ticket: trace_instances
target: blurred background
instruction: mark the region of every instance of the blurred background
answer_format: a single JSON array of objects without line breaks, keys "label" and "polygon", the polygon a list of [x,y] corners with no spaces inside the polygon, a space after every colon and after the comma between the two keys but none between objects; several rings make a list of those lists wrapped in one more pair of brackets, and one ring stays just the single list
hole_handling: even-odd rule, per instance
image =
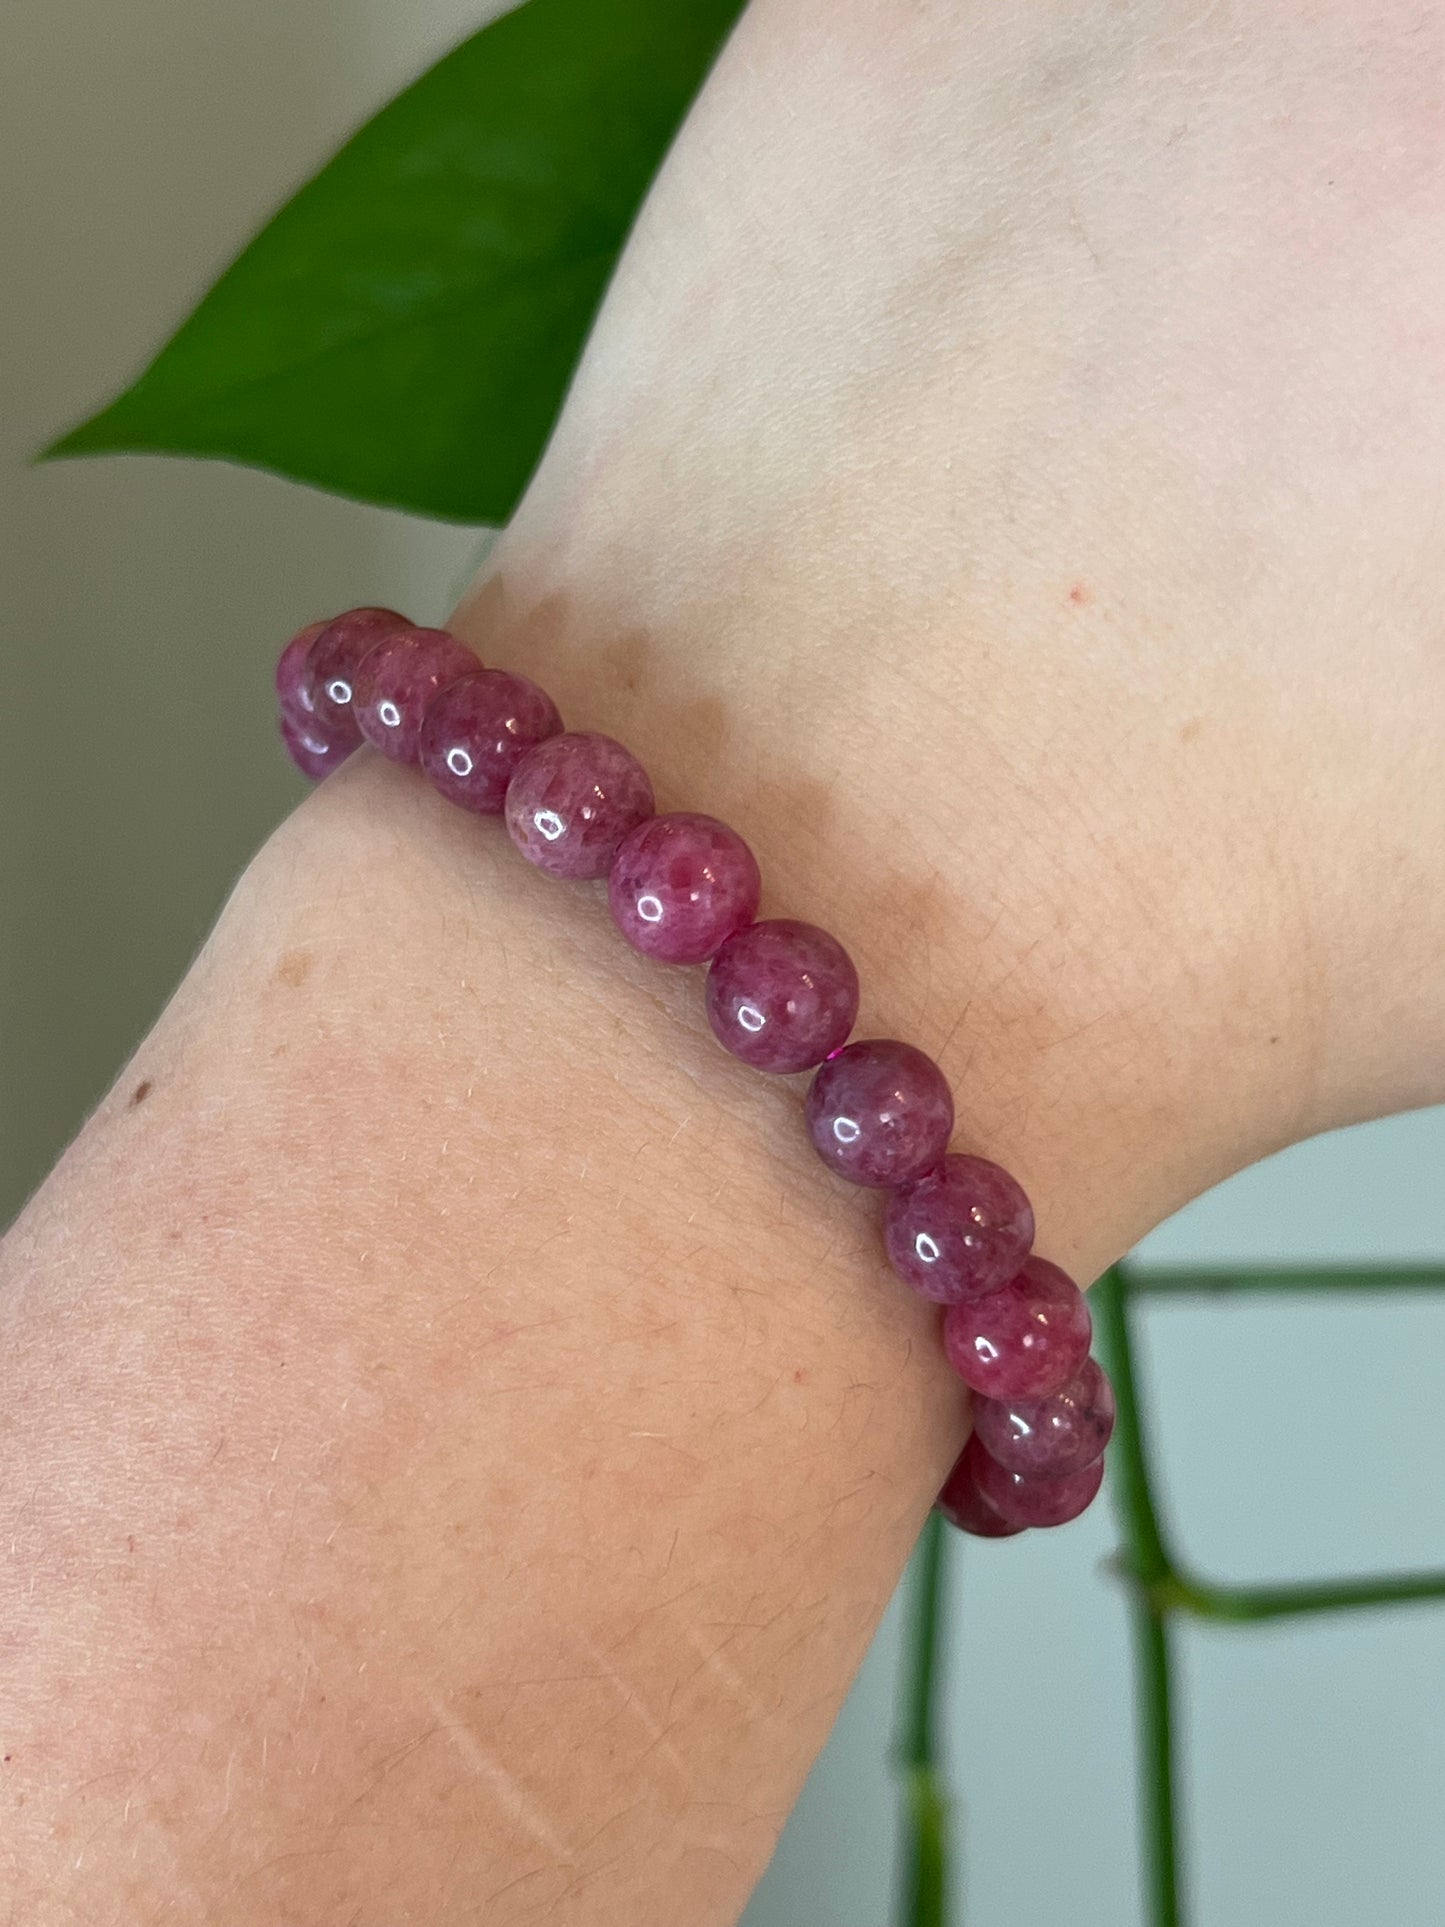
[{"label": "blurred background", "polygon": [[[485,551],[479,532],[422,524],[216,465],[129,458],[29,469],[30,453],[127,380],[267,213],[366,115],[488,12],[477,0],[246,0],[8,0],[0,16],[0,284],[0,544],[0,1223],[9,1220],[146,1030],[249,855],[301,792],[274,738],[269,674],[278,642],[314,614],[371,600],[441,619]],[[1439,1927],[1445,1916],[1445,1610],[1427,1606],[1269,1630],[1185,1632],[1188,1835],[1199,1927],[1359,1926]],[[1145,1363],[1170,1511],[1192,1564],[1232,1580],[1291,1579],[1445,1563],[1445,1494],[1439,1452],[1445,1300],[1158,1306],[1143,1317]],[[1137,1927],[1129,1645],[1119,1593],[1103,1569],[1116,1534],[1103,1504],[1073,1529],[995,1546],[966,1544],[954,1561],[946,1739],[961,1806],[968,1927]],[[1445,1259],[1445,1111],[1320,1139],[1235,1179],[1154,1235],[1148,1254],[1167,1259]],[[747,1927],[885,1927],[891,1913],[896,1798],[888,1758],[900,1649],[896,1604],[751,1911]]]}]

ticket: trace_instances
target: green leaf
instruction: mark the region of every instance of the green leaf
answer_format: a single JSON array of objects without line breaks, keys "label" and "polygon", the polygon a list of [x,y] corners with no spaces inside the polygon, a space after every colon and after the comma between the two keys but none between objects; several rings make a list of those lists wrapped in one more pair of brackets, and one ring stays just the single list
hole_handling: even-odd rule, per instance
[{"label": "green leaf", "polygon": [[615,261],[660,160],[742,3],[738,0],[532,0],[465,41],[377,115],[264,228],[130,389],[45,452],[53,457],[133,450],[216,457],[263,468],[362,499],[453,519],[501,524],[510,516],[544,447]]}]

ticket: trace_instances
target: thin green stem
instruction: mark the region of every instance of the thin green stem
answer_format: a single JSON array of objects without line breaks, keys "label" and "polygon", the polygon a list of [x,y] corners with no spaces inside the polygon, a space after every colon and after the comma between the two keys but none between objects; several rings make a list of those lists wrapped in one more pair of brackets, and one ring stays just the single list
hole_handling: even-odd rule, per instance
[{"label": "thin green stem", "polygon": [[918,1548],[910,1595],[903,1725],[897,1750],[905,1792],[903,1868],[900,1927],[946,1927],[949,1872],[948,1799],[936,1756],[936,1719],[939,1654],[945,1606],[948,1547],[946,1524],[937,1512],[931,1514]]},{"label": "thin green stem", "polygon": [[1147,1587],[1168,1579],[1175,1569],[1160,1520],[1149,1469],[1147,1423],[1141,1411],[1127,1301],[1132,1285],[1118,1265],[1106,1272],[1090,1293],[1096,1332],[1115,1390],[1117,1418],[1110,1462],[1111,1489],[1124,1527],[1125,1561],[1131,1578]]},{"label": "thin green stem", "polygon": [[909,1680],[900,1750],[903,1763],[912,1768],[932,1767],[935,1757],[936,1711],[935,1686],[938,1668],[938,1649],[944,1602],[946,1530],[942,1515],[935,1511],[930,1515],[919,1543],[911,1606],[912,1635]]},{"label": "thin green stem", "polygon": [[1141,1813],[1147,1858],[1147,1898],[1149,1927],[1183,1927],[1178,1845],[1176,1764],[1173,1710],[1173,1638],[1167,1615],[1144,1600],[1136,1600],[1131,1607],[1141,1772]]},{"label": "thin green stem", "polygon": [[1131,1610],[1136,1679],[1136,1714],[1141,1760],[1141,1822],[1145,1846],[1150,1927],[1184,1927],[1185,1916],[1181,1882],[1174,1707],[1172,1633],[1167,1616],[1174,1606],[1175,1570],[1155,1499],[1149,1466],[1147,1426],[1139,1399],[1128,1303],[1131,1282],[1116,1265],[1091,1292],[1097,1332],[1114,1385],[1118,1411],[1109,1479],[1124,1533],[1123,1563],[1135,1589]]},{"label": "thin green stem", "polygon": [[1131,1265],[1126,1274],[1116,1266],[1091,1294],[1099,1310],[1100,1335],[1114,1376],[1119,1408],[1115,1479],[1125,1519],[1126,1574],[1159,1613],[1179,1612],[1217,1622],[1244,1623],[1445,1599],[1445,1572],[1426,1572],[1278,1585],[1215,1584],[1188,1574],[1171,1552],[1160,1523],[1148,1471],[1148,1437],[1139,1404],[1128,1305],[1136,1296],[1169,1297],[1272,1293],[1445,1290],[1445,1266],[1426,1265],[1373,1269],[1346,1267],[1137,1268]]},{"label": "thin green stem", "polygon": [[1218,1585],[1191,1579],[1179,1579],[1173,1604],[1176,1609],[1206,1620],[1233,1623],[1246,1623],[1445,1600],[1445,1571],[1365,1576],[1358,1579],[1255,1586]]},{"label": "thin green stem", "polygon": [[1132,1297],[1207,1297],[1253,1294],[1333,1293],[1360,1294],[1445,1290],[1445,1265],[1369,1267],[1279,1266],[1214,1267],[1130,1265],[1127,1288]]},{"label": "thin green stem", "polygon": [[[1130,1589],[1141,1769],[1141,1798],[1150,1927],[1186,1927],[1186,1905],[1181,1870],[1175,1674],[1175,1614],[1218,1623],[1240,1624],[1445,1599],[1445,1570],[1297,1584],[1245,1586],[1215,1584],[1186,1573],[1173,1554],[1153,1488],[1147,1419],[1141,1409],[1130,1310],[1133,1297],[1170,1298],[1279,1293],[1365,1293],[1445,1290],[1445,1267],[1422,1265],[1379,1269],[1292,1266],[1112,1268],[1092,1292],[1097,1335],[1114,1383],[1118,1414],[1109,1478],[1125,1540],[1120,1564]],[[940,1637],[944,1609],[946,1538],[942,1520],[934,1514],[919,1547],[911,1593],[904,1720],[897,1751],[905,1783],[904,1873],[900,1927],[947,1927],[949,1863],[948,1800],[937,1762],[935,1721]]]}]

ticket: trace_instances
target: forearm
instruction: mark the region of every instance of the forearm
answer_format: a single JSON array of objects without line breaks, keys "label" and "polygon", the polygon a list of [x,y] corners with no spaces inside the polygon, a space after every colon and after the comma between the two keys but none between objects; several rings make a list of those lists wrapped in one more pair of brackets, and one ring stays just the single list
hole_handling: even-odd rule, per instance
[{"label": "forearm", "polygon": [[[649,967],[620,945],[594,892],[553,885],[517,861],[499,830],[450,812],[415,779],[369,760],[331,780],[260,856],[176,1002],[4,1249],[4,1595],[7,1891],[25,1919],[77,1920],[123,1893],[135,1916],[186,1893],[195,1918],[348,1920],[357,1895],[384,1893],[425,1919],[729,1920],[741,1905],[830,1722],[965,1425],[964,1400],[939,1360],[931,1317],[884,1269],[873,1201],[828,1178],[801,1137],[797,1088],[753,1075],[721,1054],[700,1018],[696,976]],[[1137,1230],[1096,1175],[1135,1130],[1090,1088],[1063,1089],[1053,1020],[1040,1035],[977,990],[988,952],[960,950],[957,974],[898,940],[896,882],[828,854],[832,829],[761,782],[742,820],[779,876],[776,902],[849,930],[871,979],[865,1025],[918,1037],[961,1078],[969,1143],[1007,1151],[1036,1188],[1044,1248],[1093,1267]],[[973,1038],[997,1025],[1013,1037],[1018,1081],[983,1097],[966,1076]]]},{"label": "forearm", "polygon": [[409,780],[373,763],[331,782],[254,866],[191,980],[5,1248],[6,1798],[4,1890],[28,1920],[84,1918],[124,1894],[135,1915],[189,1893],[193,1919],[344,1918],[363,1891],[440,1922],[494,1899],[488,1918],[730,1919],[763,1863],[962,1432],[963,1412],[916,1305],[882,1273],[868,1217],[798,1150],[796,1098],[724,1059],[680,994],[623,953],[594,902],[554,889]]},{"label": "forearm", "polygon": [[[181,1905],[193,1919],[351,1922],[362,1900],[419,1920],[730,1921],[764,1860],[967,1422],[924,1310],[883,1269],[873,1201],[826,1177],[800,1135],[797,1091],[729,1061],[701,1022],[697,979],[632,957],[591,892],[552,885],[406,775],[361,759],[329,783],[265,849],[170,1012],[4,1248],[0,1628],[7,1643],[0,1890],[16,1917],[48,1924]],[[662,802],[720,813],[755,846],[773,910],[815,919],[849,944],[866,984],[860,1031],[905,1036],[937,1054],[959,1091],[959,1143],[1005,1161],[1036,1200],[1040,1250],[1087,1278],[1195,1189],[1288,1136],[1433,1089],[1442,1011],[1418,964],[1437,953],[1438,784],[1363,915],[1354,877],[1384,849],[1383,800],[1426,753],[1381,677],[1350,681],[1355,629],[1342,618],[1311,681],[1294,670],[1331,608],[1376,587],[1335,567],[1351,487],[1304,526],[1220,481],[1273,457],[1236,366],[1199,367],[1176,330],[1110,338],[1109,315],[1144,313],[1189,239],[1169,193],[1145,246],[1092,267],[1069,210],[1165,175],[1166,122],[1105,181],[1069,103],[1080,89],[1131,128],[1135,63],[1065,33],[1083,67],[1061,97],[1017,8],[999,8],[983,63],[959,22],[877,7],[797,60],[822,11],[774,2],[751,15],[650,208],[546,467],[464,620],[485,658],[548,683],[571,724],[620,734],[653,770]],[[1141,422],[1137,386],[1171,397],[1167,434]],[[1337,845],[1357,866],[1305,878],[1306,852]],[[1247,533],[1256,599],[1223,592]],[[941,235],[947,208],[992,210],[980,230]],[[1348,909],[1350,947],[1318,940]],[[1298,780],[1328,751],[1329,784]]]},{"label": "forearm", "polygon": [[[179,997],[5,1248],[5,1444],[7,1688],[8,1887],[26,1918],[79,1919],[126,1886],[136,1914],[185,1892],[198,1918],[347,1920],[356,1894],[386,1892],[427,1920],[528,1918],[729,1920],[743,1902],[835,1711],[967,1421],[926,1310],[889,1276],[878,1248],[875,1202],[828,1178],[805,1145],[796,1084],[757,1077],[720,1053],[700,1016],[697,975],[649,967],[619,943],[595,892],[552,884],[518,862],[498,827],[461,818],[410,777],[369,759],[331,780],[260,856]],[[1096,1173],[1146,1120],[1079,1132],[1107,1103],[1093,1069],[1064,1089],[1055,1013],[1031,1025],[992,986],[1012,974],[996,950],[956,936],[957,893],[850,860],[847,832],[761,771],[750,702],[728,717],[731,757],[709,758],[721,712],[662,699],[631,701],[632,738],[672,785],[693,765],[702,802],[717,778],[773,878],[772,901],[848,932],[870,983],[863,1024],[936,1047],[964,1093],[965,1141],[1013,1157],[1040,1199],[1042,1247],[1092,1269],[1138,1229]],[[969,1080],[977,1038],[1011,1035],[1014,1082]],[[876,724],[866,765],[907,761],[912,716]]]}]

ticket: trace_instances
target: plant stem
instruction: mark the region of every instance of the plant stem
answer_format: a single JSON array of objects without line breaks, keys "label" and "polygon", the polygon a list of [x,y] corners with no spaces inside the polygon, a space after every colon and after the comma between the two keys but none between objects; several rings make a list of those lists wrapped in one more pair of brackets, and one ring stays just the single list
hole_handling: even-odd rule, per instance
[{"label": "plant stem", "polygon": [[1091,1294],[1099,1339],[1114,1385],[1118,1411],[1109,1480],[1124,1532],[1123,1563],[1132,1585],[1131,1620],[1135,1657],[1137,1726],[1141,1758],[1141,1820],[1147,1863],[1146,1901],[1151,1927],[1184,1927],[1185,1916],[1181,1882],[1175,1745],[1172,1635],[1168,1615],[1177,1605],[1178,1583],[1151,1486],[1146,1425],[1140,1407],[1128,1308],[1130,1281],[1117,1265],[1104,1275]]},{"label": "plant stem", "polygon": [[936,1759],[936,1712],[939,1651],[946,1595],[947,1528],[940,1514],[931,1514],[918,1548],[911,1587],[903,1729],[899,1737],[898,1758],[904,1777],[904,1851],[900,1927],[946,1927],[948,1877],[948,1800]]},{"label": "plant stem", "polygon": [[[1281,1267],[1110,1269],[1091,1294],[1100,1346],[1113,1379],[1118,1411],[1109,1480],[1125,1539],[1120,1565],[1129,1584],[1141,1767],[1141,1814],[1147,1870],[1146,1898],[1150,1927],[1186,1927],[1181,1866],[1175,1712],[1175,1615],[1236,1624],[1445,1599],[1445,1570],[1281,1585],[1218,1585],[1188,1576],[1173,1555],[1153,1490],[1147,1422],[1141,1409],[1130,1315],[1131,1298],[1272,1293],[1445,1290],[1445,1267],[1421,1265],[1388,1269]],[[948,1799],[937,1765],[935,1720],[940,1637],[944,1611],[947,1537],[940,1515],[932,1515],[920,1544],[912,1580],[903,1725],[897,1751],[905,1785],[905,1835],[900,1927],[947,1927],[949,1862]]]},{"label": "plant stem", "polygon": [[1131,1605],[1141,1770],[1141,1812],[1147,1856],[1147,1902],[1150,1927],[1182,1927],[1175,1753],[1172,1633],[1166,1612],[1138,1598]]},{"label": "plant stem", "polygon": [[1161,1266],[1129,1267],[1128,1290],[1131,1296],[1160,1297],[1211,1296],[1281,1293],[1364,1293],[1445,1290],[1445,1265],[1375,1267],[1260,1266],[1210,1268]]},{"label": "plant stem", "polygon": [[1120,1512],[1125,1538],[1125,1557],[1130,1577],[1147,1588],[1172,1578],[1176,1566],[1169,1553],[1155,1500],[1149,1471],[1147,1429],[1140,1407],[1126,1296],[1133,1286],[1117,1265],[1104,1274],[1090,1293],[1098,1339],[1113,1383],[1117,1407],[1116,1430],[1109,1464],[1112,1494]]},{"label": "plant stem", "polygon": [[1090,1295],[1097,1308],[1100,1336],[1114,1380],[1119,1412],[1112,1475],[1124,1520],[1126,1576],[1144,1596],[1143,1603],[1162,1616],[1176,1611],[1216,1622],[1243,1623],[1445,1599],[1445,1572],[1434,1571],[1277,1585],[1220,1585],[1188,1575],[1167,1545],[1148,1475],[1148,1432],[1140,1411],[1128,1306],[1137,1294],[1152,1298],[1267,1293],[1445,1290],[1445,1267],[1422,1265],[1379,1269],[1302,1267],[1194,1268],[1113,1268]]},{"label": "plant stem", "polygon": [[1219,1585],[1190,1579],[1178,1580],[1175,1608],[1204,1619],[1222,1622],[1248,1623],[1445,1599],[1445,1571],[1359,1577],[1355,1579],[1258,1586]]}]

